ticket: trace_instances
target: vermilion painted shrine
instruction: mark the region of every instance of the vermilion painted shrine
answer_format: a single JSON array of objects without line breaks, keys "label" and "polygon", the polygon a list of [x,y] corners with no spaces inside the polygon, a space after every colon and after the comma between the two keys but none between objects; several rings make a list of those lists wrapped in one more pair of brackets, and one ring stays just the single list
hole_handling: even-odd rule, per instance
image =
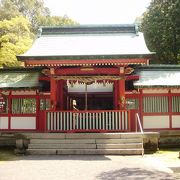
[{"label": "vermilion painted shrine", "polygon": [[26,68],[0,69],[0,131],[43,132],[131,132],[136,130],[135,113],[139,114],[144,131],[176,130],[180,128],[180,66],[170,65],[149,65],[149,61],[155,54],[147,49],[144,39],[143,34],[138,31],[135,25],[97,25],[93,26],[53,27],[42,27],[39,32],[38,36],[33,45],[25,54],[17,56],[18,60],[24,62]]}]

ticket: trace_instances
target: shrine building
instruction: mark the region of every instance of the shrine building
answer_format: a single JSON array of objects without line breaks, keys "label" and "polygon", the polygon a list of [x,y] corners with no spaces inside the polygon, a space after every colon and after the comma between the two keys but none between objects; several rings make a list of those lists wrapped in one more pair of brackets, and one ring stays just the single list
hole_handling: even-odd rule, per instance
[{"label": "shrine building", "polygon": [[134,24],[126,24],[122,25],[87,25],[60,27],[44,27],[40,28],[36,39],[30,49],[24,54],[17,56],[18,60],[24,63],[25,68],[8,68],[0,69],[0,131],[9,132],[64,132],[68,133],[81,132],[134,132],[138,127],[136,117],[140,119],[143,130],[146,131],[180,130],[180,66],[176,65],[151,65],[151,59],[155,56],[155,52],[150,52],[147,47],[143,35]]}]

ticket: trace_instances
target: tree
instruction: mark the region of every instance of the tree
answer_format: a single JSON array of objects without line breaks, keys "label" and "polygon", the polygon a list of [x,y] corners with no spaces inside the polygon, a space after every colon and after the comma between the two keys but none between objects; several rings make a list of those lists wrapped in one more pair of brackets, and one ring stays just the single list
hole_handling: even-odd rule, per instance
[{"label": "tree", "polygon": [[47,17],[43,16],[39,17],[39,23],[38,21],[39,26],[58,26],[71,25],[75,25],[79,24],[75,21],[71,19],[67,16],[66,15],[62,17],[60,16],[49,16]]},{"label": "tree", "polygon": [[35,32],[38,28],[39,17],[44,16],[44,17],[49,16],[50,16],[50,12],[48,8],[44,6],[44,4],[43,0],[3,0],[1,1],[0,10],[0,20],[4,20],[5,19],[9,20],[14,17],[17,16],[21,15],[27,18],[30,22],[32,26],[32,31]]},{"label": "tree", "polygon": [[36,34],[39,27],[40,26],[44,26],[42,25],[48,26],[53,25],[51,26],[59,25],[57,26],[66,25],[72,25],[77,24],[76,22],[71,19],[67,16],[62,17],[60,16],[50,16],[50,11],[46,6],[45,8],[43,0],[2,0],[0,6],[0,20],[4,20],[5,19],[9,20],[14,17],[19,16],[21,15],[25,17],[30,21],[32,27],[32,31],[35,35]]},{"label": "tree", "polygon": [[179,52],[180,54],[180,1],[178,0],[153,0],[150,5],[147,12],[145,12],[143,16],[142,27],[141,26],[143,33],[144,31],[145,38],[148,46],[151,51],[155,51],[157,54],[157,58],[155,63],[159,63],[178,64],[180,61]]},{"label": "tree", "polygon": [[7,66],[17,66],[21,65],[21,63],[17,61],[16,56],[17,54],[21,54],[25,52],[31,45],[32,43],[33,35],[30,31],[29,26],[30,28],[30,24],[29,21],[25,18],[21,16],[13,18],[10,20],[8,20],[0,21],[0,67]]},{"label": "tree", "polygon": [[0,21],[4,20],[5,19],[9,20],[13,17],[20,16],[20,12],[18,10],[15,6],[13,6],[12,2],[9,0],[1,0],[0,5]]},{"label": "tree", "polygon": [[77,23],[66,16],[62,17],[56,16],[50,16],[50,12],[48,8],[44,7],[43,0],[0,0],[0,67],[7,66],[18,66],[22,64],[16,60],[16,55],[22,54],[29,49],[36,34],[39,26],[54,26],[59,25],[57,26],[77,24]]}]

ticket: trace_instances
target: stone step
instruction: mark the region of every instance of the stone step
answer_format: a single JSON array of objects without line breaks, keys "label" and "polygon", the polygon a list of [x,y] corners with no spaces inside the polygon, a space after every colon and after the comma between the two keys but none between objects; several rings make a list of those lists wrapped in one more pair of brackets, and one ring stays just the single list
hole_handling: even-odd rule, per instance
[{"label": "stone step", "polygon": [[144,150],[142,148],[142,135],[139,133],[67,133],[69,134],[63,133],[39,133],[35,134],[31,134],[27,136],[30,140],[30,144],[28,146],[27,153],[30,154],[50,154],[48,155],[55,154],[95,154],[124,155],[128,155],[143,154]]},{"label": "stone step", "polygon": [[35,144],[95,144],[95,139],[32,139],[31,138],[30,143]]},{"label": "stone step", "polygon": [[65,139],[65,133],[24,133],[24,136],[28,137],[26,138],[29,139]]},{"label": "stone step", "polygon": [[99,144],[121,144],[126,143],[124,144],[129,143],[142,143],[142,138],[138,138],[134,139],[96,139],[96,143]]},{"label": "stone step", "polygon": [[66,135],[66,139],[120,139],[120,133],[69,133],[67,134]]},{"label": "stone step", "polygon": [[51,149],[49,148],[54,149],[96,149],[96,144],[29,144],[28,147],[30,149]]},{"label": "stone step", "polygon": [[25,133],[24,135],[29,139],[122,139],[141,138],[142,136],[142,134],[140,133],[33,133]]},{"label": "stone step", "polygon": [[27,154],[36,155],[53,155],[57,154],[58,155],[142,155],[143,149],[27,149]]},{"label": "stone step", "polygon": [[95,154],[99,155],[97,154],[106,155],[135,155],[142,154],[142,149],[87,149],[89,150],[83,149],[58,149],[57,152],[57,154],[61,155],[66,154],[92,154],[97,155]]},{"label": "stone step", "polygon": [[136,133],[137,132],[133,133],[121,133],[121,139],[130,139],[139,138],[143,138],[143,134],[142,134],[138,132]]},{"label": "stone step", "polygon": [[138,138],[142,138],[142,135],[139,133],[69,133],[65,135],[65,138],[68,139],[127,139],[132,138],[130,139],[135,138],[133,139]]},{"label": "stone step", "polygon": [[130,144],[29,144],[28,147],[30,149],[48,149],[52,148],[53,149],[123,149],[138,148],[142,148],[142,143],[132,143]]},{"label": "stone step", "polygon": [[30,143],[33,144],[96,144],[94,143],[99,144],[114,144],[131,143],[139,143],[137,142],[141,143],[142,141],[142,139],[141,138],[137,138],[135,139],[30,139]]},{"label": "stone step", "polygon": [[142,143],[133,143],[131,144],[97,144],[96,148],[99,149],[131,149],[142,148]]},{"label": "stone step", "polygon": [[26,154],[31,155],[56,155],[57,153],[57,149],[27,149],[26,152]]}]

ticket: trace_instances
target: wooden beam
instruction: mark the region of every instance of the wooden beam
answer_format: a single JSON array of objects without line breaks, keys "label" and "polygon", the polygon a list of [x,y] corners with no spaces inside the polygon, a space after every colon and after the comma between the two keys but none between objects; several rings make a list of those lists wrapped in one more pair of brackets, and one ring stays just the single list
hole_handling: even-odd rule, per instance
[{"label": "wooden beam", "polygon": [[139,76],[137,75],[128,75],[130,76],[126,76],[125,78],[127,81],[132,80],[139,80]]},{"label": "wooden beam", "polygon": [[39,82],[40,80],[43,81],[50,81],[50,78],[48,77],[39,77]]},{"label": "wooden beam", "polygon": [[84,74],[93,75],[118,75],[119,73],[119,72],[118,68],[104,68],[90,67],[92,68],[85,67],[87,68],[83,67],[79,67],[75,68],[60,68],[55,70],[55,74],[58,75],[86,75]]}]

